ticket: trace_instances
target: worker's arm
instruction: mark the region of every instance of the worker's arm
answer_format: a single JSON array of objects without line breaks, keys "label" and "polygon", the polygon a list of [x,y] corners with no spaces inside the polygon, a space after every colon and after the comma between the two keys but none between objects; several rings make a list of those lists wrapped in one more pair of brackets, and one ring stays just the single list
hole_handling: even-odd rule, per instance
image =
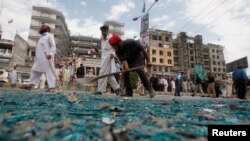
[{"label": "worker's arm", "polygon": [[129,68],[128,64],[126,60],[124,60],[123,62],[122,60],[123,70],[127,71],[125,70],[129,70]]},{"label": "worker's arm", "polygon": [[142,49],[145,59],[146,57],[147,65],[146,63],[147,67],[151,67],[152,65],[150,61],[149,55],[148,54],[145,49]]}]

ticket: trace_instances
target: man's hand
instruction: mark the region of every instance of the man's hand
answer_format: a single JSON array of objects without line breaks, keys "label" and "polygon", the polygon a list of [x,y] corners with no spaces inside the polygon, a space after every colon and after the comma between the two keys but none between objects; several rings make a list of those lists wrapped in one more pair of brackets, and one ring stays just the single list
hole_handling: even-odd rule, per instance
[{"label": "man's hand", "polygon": [[125,71],[129,70],[129,67],[127,61],[125,60],[126,61],[122,61],[123,67],[124,72]]},{"label": "man's hand", "polygon": [[46,57],[49,61],[51,59],[52,55],[50,54],[46,54]]},{"label": "man's hand", "polygon": [[114,54],[110,54],[110,58],[112,59],[116,57],[115,56]]}]

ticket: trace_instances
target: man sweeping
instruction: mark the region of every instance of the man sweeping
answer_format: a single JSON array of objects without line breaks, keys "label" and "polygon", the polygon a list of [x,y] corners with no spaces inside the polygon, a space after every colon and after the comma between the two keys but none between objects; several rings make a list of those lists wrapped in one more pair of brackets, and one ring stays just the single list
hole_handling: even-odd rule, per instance
[{"label": "man sweeping", "polygon": [[[123,67],[124,70],[128,70],[131,68],[137,67],[145,65],[145,57],[147,61],[147,66],[150,67],[152,66],[150,62],[149,56],[145,50],[139,42],[132,39],[128,39],[124,41],[122,41],[118,35],[113,35],[109,40],[109,44],[115,49],[117,57],[119,58],[122,63]],[[140,78],[145,88],[149,93],[150,97],[151,98],[155,97],[155,92],[151,86],[148,78],[144,71],[144,68],[139,69],[135,70],[136,72]],[[124,84],[126,88],[126,94],[125,92],[124,96],[132,97],[133,95],[133,90],[130,83],[130,79],[129,72],[125,72],[124,75]]]},{"label": "man sweeping", "polygon": [[55,90],[56,84],[56,78],[54,64],[54,55],[56,52],[56,48],[55,41],[53,35],[49,34],[50,30],[50,27],[44,23],[43,23],[41,28],[40,31],[41,36],[38,41],[35,54],[35,60],[33,65],[32,68],[31,74],[29,80],[29,86],[27,87],[32,87],[36,85],[39,81],[43,73],[45,74],[49,89],[46,91],[52,92]]}]

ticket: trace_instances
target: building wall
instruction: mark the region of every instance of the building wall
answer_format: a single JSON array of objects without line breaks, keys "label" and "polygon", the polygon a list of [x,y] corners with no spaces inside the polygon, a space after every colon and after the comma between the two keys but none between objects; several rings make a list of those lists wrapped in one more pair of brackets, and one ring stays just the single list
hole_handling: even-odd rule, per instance
[{"label": "building wall", "polygon": [[151,29],[149,32],[150,38],[150,42],[149,40],[150,46],[148,49],[150,59],[153,66],[150,70],[150,73],[156,75],[162,75],[167,76],[165,75],[172,76],[173,74],[172,72],[171,74],[171,69],[174,65],[173,49],[172,40],[172,33],[167,31]]},{"label": "building wall", "polygon": [[199,64],[204,65],[203,54],[203,48],[202,37],[201,35],[197,35],[193,37],[186,35],[186,33],[184,32],[182,32],[178,34],[173,44],[174,48],[174,58],[175,66],[172,72],[182,71],[187,78],[193,78],[195,74],[194,69],[196,64]]},{"label": "building wall", "polygon": [[211,72],[215,77],[216,78],[220,80],[225,74],[226,76],[226,69],[224,55],[223,50],[223,46],[218,45],[214,44],[208,44],[210,56],[211,63],[210,66],[211,70],[210,70]]},{"label": "building wall", "polygon": [[28,54],[28,44],[21,36],[17,34],[15,37],[14,42],[15,43],[13,49],[13,54],[11,62],[11,67],[18,65],[25,65],[25,59],[27,58]]},{"label": "building wall", "polygon": [[212,72],[211,73],[219,80],[221,80],[223,75],[225,75],[226,70],[225,63],[224,55],[222,46],[214,44],[203,44],[202,41],[202,36],[198,35],[194,37],[187,36],[185,32],[180,32],[177,36],[173,43],[174,49],[174,57],[175,67],[176,69],[172,71],[183,71],[186,76],[191,78],[194,77],[194,68],[196,64],[201,64],[203,67],[206,73]]}]

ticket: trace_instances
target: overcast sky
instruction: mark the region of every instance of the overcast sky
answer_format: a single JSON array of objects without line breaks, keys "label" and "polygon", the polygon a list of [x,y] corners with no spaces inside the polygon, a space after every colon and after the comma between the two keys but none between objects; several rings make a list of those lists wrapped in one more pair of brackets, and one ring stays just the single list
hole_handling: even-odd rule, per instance
[{"label": "overcast sky", "polygon": [[[188,35],[193,36],[199,34],[203,36],[203,42],[208,43],[206,42],[218,44],[225,46],[225,58],[227,63],[237,59],[247,56],[250,58],[250,0],[167,0],[159,0],[149,12],[150,16],[150,23],[149,27],[153,27],[157,29],[167,30],[177,34],[182,31],[187,32]],[[3,38],[12,39],[17,31],[23,38],[27,40],[31,17],[32,6],[46,6],[63,12],[65,16],[71,35],[86,35],[96,37],[100,37],[100,33],[99,28],[105,20],[116,20],[125,24],[125,38],[133,38],[134,36],[138,36],[140,29],[140,20],[136,21],[132,21],[133,18],[142,14],[143,2],[145,0],[0,0],[1,11],[0,22],[2,26],[3,34]],[[154,0],[146,0],[146,11],[154,1]],[[12,18],[14,22],[8,23]],[[250,69],[248,69],[248,74],[250,74]]]}]

